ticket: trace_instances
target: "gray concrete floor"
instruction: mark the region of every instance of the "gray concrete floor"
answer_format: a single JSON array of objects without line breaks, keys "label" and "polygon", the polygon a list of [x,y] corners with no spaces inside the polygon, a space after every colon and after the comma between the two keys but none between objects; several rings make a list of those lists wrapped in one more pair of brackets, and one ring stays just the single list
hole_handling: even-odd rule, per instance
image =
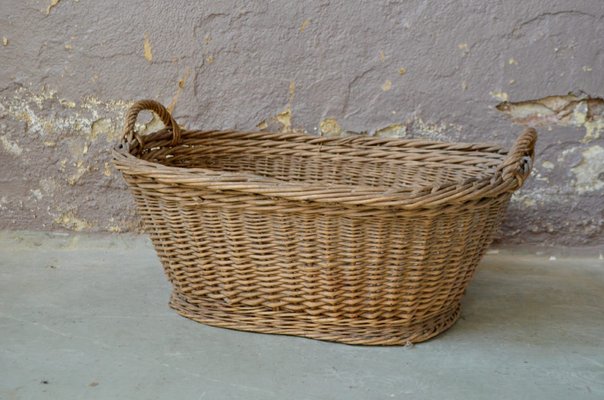
[{"label": "gray concrete floor", "polygon": [[484,260],[465,298],[462,319],[447,332],[429,342],[411,347],[357,347],[293,337],[246,333],[204,326],[178,316],[167,307],[169,288],[152,248],[144,237],[124,235],[74,235],[15,232],[0,232],[0,399],[425,399],[604,399],[604,263],[598,249],[566,250],[512,249],[493,251]]}]

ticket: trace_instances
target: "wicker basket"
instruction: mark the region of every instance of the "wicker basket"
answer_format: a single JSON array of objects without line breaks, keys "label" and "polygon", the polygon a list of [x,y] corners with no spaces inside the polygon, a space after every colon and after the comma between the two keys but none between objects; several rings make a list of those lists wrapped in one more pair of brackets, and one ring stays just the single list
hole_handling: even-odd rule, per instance
[{"label": "wicker basket", "polygon": [[[127,115],[123,140],[113,151],[114,163],[123,175],[135,197],[138,211],[174,288],[170,305],[181,315],[205,324],[242,330],[294,335],[353,344],[390,345],[424,341],[448,329],[460,315],[460,299],[504,214],[511,195],[528,178],[533,160],[536,132],[531,128],[522,133],[510,152],[489,144],[460,144],[361,137],[330,138],[288,133],[221,131],[191,131],[180,128],[161,104],[147,100],[135,103]],[[143,137],[134,132],[136,118],[141,109],[156,112],[167,128]]]}]

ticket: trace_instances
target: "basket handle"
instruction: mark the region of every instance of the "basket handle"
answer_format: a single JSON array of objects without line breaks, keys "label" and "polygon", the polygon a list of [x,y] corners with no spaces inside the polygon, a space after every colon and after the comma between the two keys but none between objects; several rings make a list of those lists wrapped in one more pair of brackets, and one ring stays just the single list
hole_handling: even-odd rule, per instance
[{"label": "basket handle", "polygon": [[537,138],[537,131],[533,128],[528,128],[519,136],[506,157],[498,169],[501,170],[503,179],[506,180],[514,178],[518,183],[518,187],[521,187],[531,171],[533,165],[535,153],[534,149]]},{"label": "basket handle", "polygon": [[123,139],[129,142],[136,138],[142,146],[143,144],[142,137],[134,130],[135,124],[139,113],[144,110],[149,110],[158,115],[166,127],[172,129],[172,145],[176,145],[180,142],[181,134],[181,130],[167,109],[160,103],[156,101],[147,99],[135,102],[128,110],[123,132]]}]

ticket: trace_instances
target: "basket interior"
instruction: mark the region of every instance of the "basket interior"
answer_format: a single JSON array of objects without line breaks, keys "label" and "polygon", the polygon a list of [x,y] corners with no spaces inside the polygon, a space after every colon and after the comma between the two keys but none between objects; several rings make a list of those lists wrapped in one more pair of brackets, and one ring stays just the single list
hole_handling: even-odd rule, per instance
[{"label": "basket interior", "polygon": [[150,136],[142,150],[135,155],[145,160],[172,167],[207,169],[226,172],[247,173],[288,182],[301,182],[326,185],[343,185],[353,187],[368,187],[389,190],[409,190],[464,181],[471,178],[481,178],[491,176],[505,156],[505,152],[496,146],[475,148],[470,145],[452,145],[448,147],[438,142],[420,147],[404,145],[414,141],[390,140],[379,140],[377,144],[342,140],[322,143],[303,142],[276,140],[279,135],[275,133],[275,139],[255,139],[253,133],[237,132],[215,132],[185,131],[181,145],[172,146],[163,131]]}]

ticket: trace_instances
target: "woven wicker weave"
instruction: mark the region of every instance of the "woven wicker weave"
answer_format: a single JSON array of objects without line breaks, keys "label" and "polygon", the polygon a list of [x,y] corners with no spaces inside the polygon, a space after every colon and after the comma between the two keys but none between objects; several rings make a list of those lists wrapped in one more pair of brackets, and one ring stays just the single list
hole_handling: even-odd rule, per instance
[{"label": "woven wicker weave", "polygon": [[[529,176],[537,133],[530,128],[521,135],[509,153],[494,144],[452,144],[413,140],[397,140],[368,137],[329,138],[288,133],[182,130],[160,103],[147,100],[135,103],[128,113],[123,140],[113,151],[114,162],[129,185],[143,221],[174,289],[170,305],[181,315],[209,325],[260,332],[296,335],[354,344],[394,345],[427,340],[449,328],[459,316],[461,297],[504,214],[511,195]],[[142,137],[133,131],[140,110],[152,110],[164,121],[166,129]]]}]

